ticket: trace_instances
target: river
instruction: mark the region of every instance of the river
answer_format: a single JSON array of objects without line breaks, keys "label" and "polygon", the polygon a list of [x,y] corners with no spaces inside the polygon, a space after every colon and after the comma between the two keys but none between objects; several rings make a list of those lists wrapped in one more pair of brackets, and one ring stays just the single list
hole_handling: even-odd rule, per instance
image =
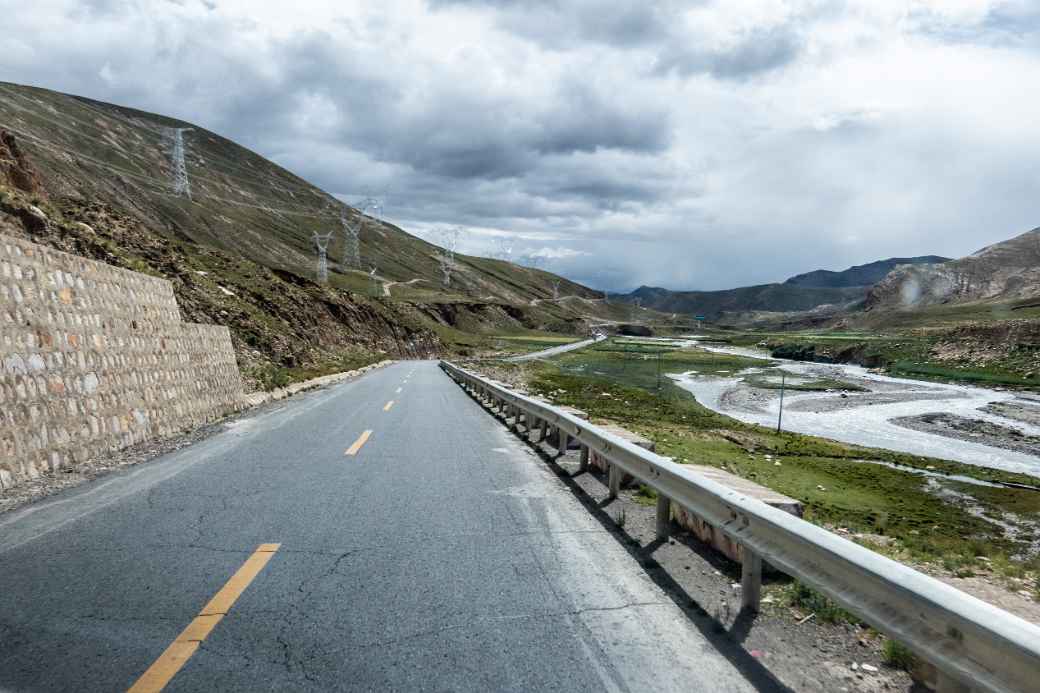
[{"label": "river", "polygon": [[[720,353],[750,356],[770,361],[762,367],[780,366],[797,381],[827,378],[843,381],[863,389],[859,391],[808,392],[787,390],[784,397],[782,429],[815,435],[854,444],[962,462],[985,467],[1040,476],[1040,424],[1040,395],[963,385],[928,382],[885,376],[854,365],[810,363],[771,358],[767,352],[708,344],[691,335],[682,344]],[[746,375],[770,373],[762,368],[751,368],[728,377],[706,376],[692,372],[670,375],[677,385],[691,392],[703,406],[745,422],[775,427],[780,411],[779,390],[751,386],[743,381]],[[1002,415],[1010,411],[1015,418]]]}]

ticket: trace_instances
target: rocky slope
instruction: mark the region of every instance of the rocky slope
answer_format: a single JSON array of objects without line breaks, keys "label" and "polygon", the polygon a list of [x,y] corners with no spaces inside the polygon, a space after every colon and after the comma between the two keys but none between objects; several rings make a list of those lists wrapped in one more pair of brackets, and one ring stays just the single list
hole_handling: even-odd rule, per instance
[{"label": "rocky slope", "polygon": [[1040,296],[1040,227],[1009,240],[986,247],[967,257],[939,264],[897,267],[872,288],[867,297],[866,307],[868,311],[891,310],[903,310],[941,304],[987,301],[1010,301]]}]

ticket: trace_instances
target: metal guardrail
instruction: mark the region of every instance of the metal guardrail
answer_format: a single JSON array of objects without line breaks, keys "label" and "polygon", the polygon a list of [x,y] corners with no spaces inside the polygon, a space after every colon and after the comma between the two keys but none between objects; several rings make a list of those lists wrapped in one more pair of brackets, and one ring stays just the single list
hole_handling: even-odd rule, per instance
[{"label": "metal guardrail", "polygon": [[719,529],[743,548],[743,607],[757,611],[763,560],[824,594],[868,624],[905,645],[937,670],[936,690],[941,693],[967,691],[1022,693],[1040,690],[1040,627],[808,522],[710,480],[547,403],[523,395],[443,360],[441,368],[474,396],[502,409],[518,430],[522,415],[528,434],[540,426],[544,438],[546,427],[557,428],[559,449],[565,452],[569,436],[581,443],[583,468],[591,449],[610,463],[610,496],[616,496],[623,471],[658,491],[658,533],[667,532],[670,525],[670,503],[676,503]]}]

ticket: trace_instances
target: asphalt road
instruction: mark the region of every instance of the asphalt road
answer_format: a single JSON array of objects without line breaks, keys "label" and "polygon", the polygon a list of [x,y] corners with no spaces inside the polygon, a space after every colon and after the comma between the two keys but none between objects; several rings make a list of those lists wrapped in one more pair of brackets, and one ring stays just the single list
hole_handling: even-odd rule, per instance
[{"label": "asphalt road", "polygon": [[511,357],[505,360],[512,362],[519,362],[547,358],[574,350],[580,349],[606,339],[606,336],[599,335],[590,339],[570,343],[523,355]]},{"label": "asphalt road", "polygon": [[165,690],[476,690],[747,691],[756,689],[649,577],[616,538],[585,509],[554,471],[429,362],[403,362],[335,387],[294,398],[234,424],[203,442],[0,517],[0,689],[15,691],[74,691]]}]

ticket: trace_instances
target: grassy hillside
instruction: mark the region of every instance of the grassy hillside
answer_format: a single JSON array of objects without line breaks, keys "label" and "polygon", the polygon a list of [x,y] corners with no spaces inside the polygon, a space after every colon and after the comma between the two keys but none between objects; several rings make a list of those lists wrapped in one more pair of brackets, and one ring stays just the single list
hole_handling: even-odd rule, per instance
[{"label": "grassy hillside", "polygon": [[[183,238],[245,257],[267,267],[312,277],[316,269],[312,234],[334,232],[330,255],[330,282],[333,286],[363,293],[371,291],[370,270],[375,266],[379,280],[413,283],[397,289],[400,296],[425,300],[453,296],[522,303],[534,298],[552,298],[554,281],[561,281],[560,293],[591,298],[600,295],[587,288],[543,271],[487,259],[459,256],[450,288],[442,287],[438,248],[384,221],[368,218],[360,233],[360,267],[342,267],[339,262],[345,249],[340,216],[356,222],[359,212],[295,175],[240,145],[191,123],[45,90],[0,83],[0,125],[14,134],[35,165],[48,196],[99,201],[122,207],[162,235]],[[173,193],[170,128],[191,128],[183,134],[191,199]]]},{"label": "grassy hillside", "polygon": [[[0,83],[0,192],[0,231],[172,280],[186,320],[229,325],[241,368],[256,386],[269,386],[377,357],[488,348],[491,335],[545,331],[584,335],[589,324],[630,320],[634,307],[604,302],[600,293],[550,273],[497,260],[457,255],[449,287],[443,285],[438,248],[381,219],[365,217],[360,234],[360,268],[342,265],[346,239],[340,218],[357,223],[360,212],[259,155],[199,126],[161,116],[36,88]],[[171,128],[191,128],[183,133],[190,198],[174,191]],[[316,255],[311,238],[316,233],[334,233],[329,250],[329,282],[323,286],[315,282]],[[560,299],[552,299],[557,282]]]}]

